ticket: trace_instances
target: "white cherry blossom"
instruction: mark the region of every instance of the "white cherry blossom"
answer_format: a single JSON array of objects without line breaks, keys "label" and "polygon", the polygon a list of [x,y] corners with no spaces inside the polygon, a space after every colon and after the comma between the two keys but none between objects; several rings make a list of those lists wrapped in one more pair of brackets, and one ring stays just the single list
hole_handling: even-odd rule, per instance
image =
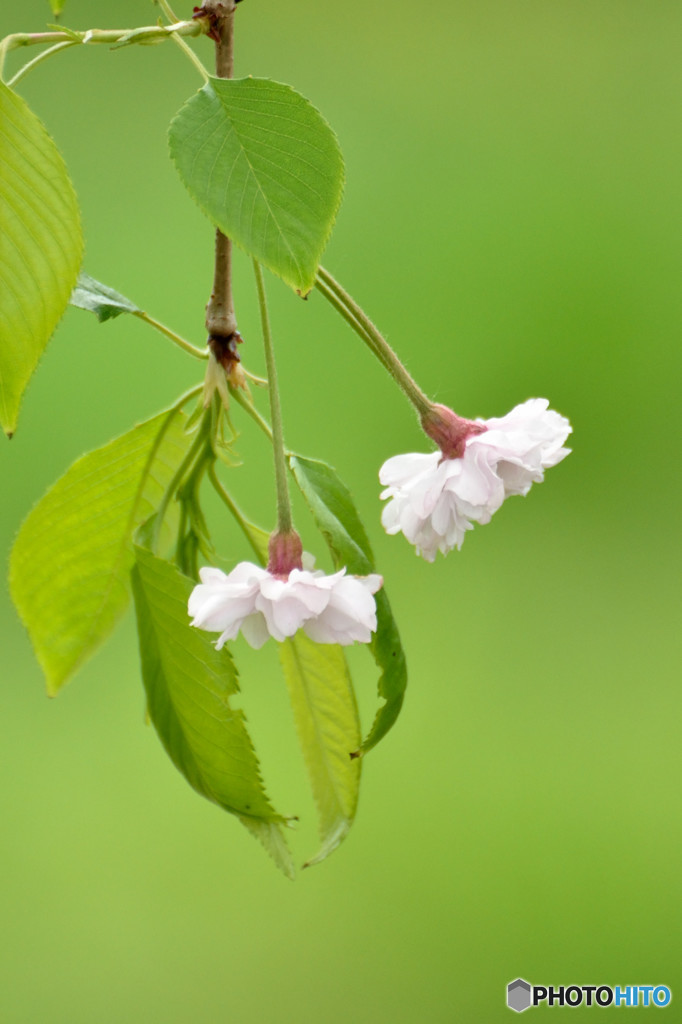
[{"label": "white cherry blossom", "polygon": [[[466,532],[476,523],[487,524],[508,495],[528,493],[532,484],[543,480],[545,470],[561,461],[570,452],[563,445],[572,429],[567,419],[550,408],[547,400],[535,398],[517,406],[504,417],[471,421],[468,435],[461,425],[468,423],[457,418],[455,442],[463,454],[449,458],[439,451],[428,454],[408,454],[396,456],[386,461],[379,471],[380,481],[385,488],[380,497],[389,500],[382,513],[382,523],[389,534],[402,532],[426,560],[434,561],[438,549],[445,554],[455,547],[460,548]],[[448,419],[438,422],[438,440],[447,436]]]},{"label": "white cherry blossom", "polygon": [[365,577],[347,576],[345,568],[330,576],[318,571],[294,568],[287,575],[277,574],[249,562],[241,562],[228,575],[216,568],[201,568],[200,573],[201,583],[194,588],[187,603],[193,626],[220,634],[216,644],[217,650],[240,632],[252,647],[260,648],[270,635],[280,642],[294,635],[301,627],[315,642],[348,645],[357,642],[368,643],[377,627],[376,606],[373,595],[383,584],[382,576],[374,574]]}]

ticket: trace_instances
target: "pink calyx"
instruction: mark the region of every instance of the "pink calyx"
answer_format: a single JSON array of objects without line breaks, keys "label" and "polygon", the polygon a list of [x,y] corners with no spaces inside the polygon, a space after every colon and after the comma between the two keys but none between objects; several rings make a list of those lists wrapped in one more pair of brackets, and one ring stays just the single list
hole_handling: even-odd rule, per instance
[{"label": "pink calyx", "polygon": [[449,408],[441,404],[433,404],[429,412],[424,415],[421,421],[424,432],[439,446],[444,458],[451,459],[460,458],[464,455],[467,439],[487,431],[486,425],[462,418],[457,415]]}]

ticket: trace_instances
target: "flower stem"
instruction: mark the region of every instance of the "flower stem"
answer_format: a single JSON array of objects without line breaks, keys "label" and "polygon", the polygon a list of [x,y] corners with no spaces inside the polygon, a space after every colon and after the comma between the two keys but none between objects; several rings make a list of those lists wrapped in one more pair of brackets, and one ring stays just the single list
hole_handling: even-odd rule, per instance
[{"label": "flower stem", "polygon": [[272,434],[277,494],[277,530],[283,534],[292,531],[292,519],[287,476],[287,463],[284,445],[281,409],[277,376],[262,269],[255,258],[253,262],[259,301],[268,378],[272,425]]},{"label": "flower stem", "polygon": [[347,321],[391,375],[422,418],[431,412],[433,404],[419,387],[388,343],[373,323],[356,302],[324,268],[319,267],[316,286],[321,293]]},{"label": "flower stem", "polygon": [[362,339],[385,368],[388,369],[387,363],[381,352],[377,347],[371,335],[366,332],[360,323],[353,314],[327,285],[318,279],[315,284],[318,290],[356,332]]},{"label": "flower stem", "polygon": [[254,421],[265,435],[271,443],[273,439],[273,432],[268,422],[261,415],[256,408],[251,400],[246,397],[241,390],[230,386],[229,390],[231,395],[237,403],[241,405],[247,413]]},{"label": "flower stem", "polygon": [[145,312],[139,312],[134,314],[141,320],[157,330],[172,341],[186,352],[201,360],[206,360],[209,356],[209,352],[196,347],[166,326]]},{"label": "flower stem", "polygon": [[234,518],[244,534],[250,546],[257,557],[259,564],[265,564],[264,554],[263,550],[259,547],[254,538],[251,529],[251,525],[229,494],[218,477],[215,471],[215,466],[212,464],[208,471],[208,477],[213,487],[217,494],[226,506]]}]

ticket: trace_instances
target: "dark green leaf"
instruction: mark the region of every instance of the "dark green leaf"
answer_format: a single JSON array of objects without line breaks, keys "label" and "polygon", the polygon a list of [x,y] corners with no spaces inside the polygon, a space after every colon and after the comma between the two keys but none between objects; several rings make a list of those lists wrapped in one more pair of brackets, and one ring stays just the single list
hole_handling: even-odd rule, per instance
[{"label": "dark green leaf", "polygon": [[77,200],[61,156],[42,124],[22,99],[0,81],[0,423],[9,437],[14,432],[23,393],[34,370],[67,305],[80,267],[83,245]]},{"label": "dark green leaf", "polygon": [[335,134],[318,111],[291,87],[265,79],[250,78],[235,80],[213,78],[181,108],[169,129],[171,155],[188,190],[205,214],[228,236],[303,295],[313,287],[319,261],[331,231],[341,199],[343,184],[343,161]]},{"label": "dark green leaf", "polygon": [[355,695],[342,648],[335,645],[316,644],[300,631],[296,635],[279,645],[280,658],[288,688],[300,743],[305,759],[318,812],[322,847],[306,866],[319,863],[338,846],[348,833],[356,812],[360,779],[361,759],[349,756],[359,748],[361,740],[360,725]]},{"label": "dark green leaf", "polygon": [[70,304],[94,313],[100,323],[125,313],[137,314],[143,311],[120,293],[96,280],[85,273],[81,272],[74,290],[71,295]]},{"label": "dark green leaf", "polygon": [[197,792],[239,818],[263,843],[278,865],[289,877],[293,877],[293,868],[281,828],[286,820],[274,811],[265,793],[255,752],[245,725],[243,711],[231,707],[230,698],[239,692],[236,669],[227,648],[217,651],[207,633],[190,626],[187,603],[194,584],[174,567],[141,547],[135,546],[136,563],[132,575],[139,634],[142,670],[150,717],[167,752],[178,769]]},{"label": "dark green leaf", "polygon": [[28,630],[37,657],[46,675],[48,693],[54,696],[73,673],[109,635],[128,603],[128,574],[133,562],[132,537],[134,530],[153,512],[193,439],[183,431],[184,417],[162,413],[108,444],[79,458],[32,510],[19,531],[10,559],[10,588],[15,605]]},{"label": "dark green leaf", "polygon": [[[376,571],[369,541],[353,503],[352,496],[331,467],[322,462],[291,455],[289,462],[293,474],[319,528],[325,537],[337,568],[345,567],[354,575],[367,575]],[[378,627],[369,646],[376,662],[382,672],[378,684],[379,695],[386,701],[379,709],[372,727],[362,746],[362,751],[366,752],[378,743],[394,724],[402,706],[407,680],[406,662],[399,635],[386,593],[383,587],[376,595]]]}]

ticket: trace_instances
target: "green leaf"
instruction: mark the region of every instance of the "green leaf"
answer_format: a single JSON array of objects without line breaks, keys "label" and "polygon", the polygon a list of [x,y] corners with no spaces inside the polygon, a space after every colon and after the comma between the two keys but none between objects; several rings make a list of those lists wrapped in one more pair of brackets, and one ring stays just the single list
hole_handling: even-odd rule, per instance
[{"label": "green leaf", "polygon": [[50,0],[50,5],[53,13],[57,18],[61,13],[67,0]]},{"label": "green leaf", "polygon": [[181,108],[169,128],[170,151],[182,180],[201,209],[228,236],[297,291],[305,295],[313,287],[319,262],[331,230],[341,199],[344,178],[343,161],[335,134],[315,107],[290,87],[270,80],[253,78],[234,80],[213,78]]},{"label": "green leaf", "polygon": [[143,678],[150,717],[168,754],[178,769],[197,792],[239,818],[262,842],[277,864],[289,877],[293,877],[293,866],[281,829],[285,819],[274,811],[265,793],[255,752],[245,725],[243,711],[231,707],[229,698],[239,692],[236,669],[227,648],[217,651],[207,634],[191,627],[187,609],[188,598],[194,584],[174,567],[142,547],[135,546],[136,563],[132,575],[139,634]]},{"label": "green leaf", "polygon": [[[298,485],[310,508],[317,525],[325,537],[337,569],[346,566],[349,572],[358,575],[367,575],[376,571],[373,556],[367,535],[357,513],[350,493],[331,467],[322,462],[291,455],[289,464]],[[376,662],[382,673],[378,683],[378,693],[385,702],[379,709],[372,727],[361,748],[365,753],[383,738],[395,722],[402,707],[407,680],[407,669],[399,634],[384,587],[375,596],[377,608],[378,627],[369,646]]]},{"label": "green leaf", "polygon": [[83,245],[77,200],[61,156],[42,124],[22,99],[0,82],[0,331],[0,423],[9,437],[14,432],[23,393],[43,351],[67,306],[81,263]]},{"label": "green leaf", "polygon": [[132,533],[154,510],[193,439],[184,433],[182,415],[162,413],[108,444],[79,458],[33,509],[20,529],[10,559],[10,588],[15,605],[29,633],[37,658],[46,675],[48,693],[54,697],[73,672],[104,642],[128,604],[128,574],[133,562]]},{"label": "green leaf", "polygon": [[300,631],[279,646],[280,659],[288,688],[300,743],[305,759],[318,812],[322,847],[306,866],[319,863],[339,845],[348,833],[356,814],[362,759],[350,757],[360,746],[361,736],[357,705],[343,650],[339,646],[316,644]]},{"label": "green leaf", "polygon": [[78,278],[76,286],[70,297],[70,305],[95,313],[99,322],[101,323],[125,313],[137,314],[143,311],[120,293],[96,280],[82,271]]}]

